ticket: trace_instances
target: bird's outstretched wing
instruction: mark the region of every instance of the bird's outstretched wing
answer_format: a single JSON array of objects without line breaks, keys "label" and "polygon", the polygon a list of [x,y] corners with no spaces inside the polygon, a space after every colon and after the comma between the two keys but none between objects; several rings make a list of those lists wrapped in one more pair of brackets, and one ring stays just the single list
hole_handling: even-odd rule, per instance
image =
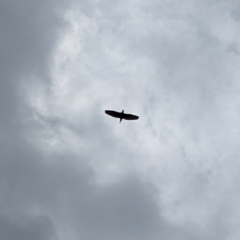
[{"label": "bird's outstretched wing", "polygon": [[128,120],[135,120],[139,119],[139,116],[134,115],[130,114],[124,114],[123,119]]},{"label": "bird's outstretched wing", "polygon": [[105,110],[105,113],[111,116],[116,118],[120,118],[120,113],[112,110]]}]

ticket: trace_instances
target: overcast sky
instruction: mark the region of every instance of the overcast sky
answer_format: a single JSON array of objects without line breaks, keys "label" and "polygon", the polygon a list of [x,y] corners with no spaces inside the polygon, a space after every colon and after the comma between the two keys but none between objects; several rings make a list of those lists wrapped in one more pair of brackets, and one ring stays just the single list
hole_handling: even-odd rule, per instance
[{"label": "overcast sky", "polygon": [[[7,240],[177,240],[240,240],[240,234],[240,43],[240,3],[236,0],[135,0],[129,1],[99,0],[81,1],[34,0],[0,0],[0,183],[0,240]],[[139,121],[122,121],[109,117],[103,112],[108,109],[140,115]]]}]

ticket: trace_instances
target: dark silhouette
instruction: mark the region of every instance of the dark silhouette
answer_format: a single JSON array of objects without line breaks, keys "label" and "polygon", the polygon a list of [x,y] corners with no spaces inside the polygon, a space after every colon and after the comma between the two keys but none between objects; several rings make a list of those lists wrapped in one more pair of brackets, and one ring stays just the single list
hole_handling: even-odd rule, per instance
[{"label": "dark silhouette", "polygon": [[120,122],[118,123],[121,123],[122,119],[129,120],[137,120],[139,117],[135,115],[129,114],[124,113],[124,110],[121,111],[123,112],[118,112],[111,110],[105,110],[105,113],[111,116],[116,118],[120,118]]}]

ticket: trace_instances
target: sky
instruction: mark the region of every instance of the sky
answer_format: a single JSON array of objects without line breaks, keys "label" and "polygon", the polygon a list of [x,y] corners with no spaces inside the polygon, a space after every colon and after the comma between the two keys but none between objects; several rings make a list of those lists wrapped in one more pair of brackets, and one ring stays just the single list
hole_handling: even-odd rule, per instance
[{"label": "sky", "polygon": [[[240,236],[240,123],[240,44],[240,1],[204,0],[133,0],[129,1],[101,0],[60,0],[23,0],[19,1],[1,0],[0,7],[0,152],[0,240],[123,240],[238,240]],[[140,116],[138,121],[121,121],[104,114],[105,109],[127,112]]]}]

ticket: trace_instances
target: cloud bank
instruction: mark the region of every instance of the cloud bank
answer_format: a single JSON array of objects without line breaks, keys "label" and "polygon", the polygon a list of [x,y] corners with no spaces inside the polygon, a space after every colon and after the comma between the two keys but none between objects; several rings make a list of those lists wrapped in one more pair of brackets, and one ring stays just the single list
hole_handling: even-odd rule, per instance
[{"label": "cloud bank", "polygon": [[[153,1],[88,1],[34,1],[22,0],[21,2],[5,1],[0,2],[0,27],[1,33],[0,54],[0,134],[0,193],[0,239],[54,240],[69,239],[103,240],[108,239],[195,239],[199,240],[218,239],[239,239],[239,154],[240,130],[239,123],[239,46],[238,42],[239,6],[238,1],[182,1],[170,0],[161,2]],[[105,109],[123,110],[141,115],[137,122],[118,122],[104,114]]]}]

